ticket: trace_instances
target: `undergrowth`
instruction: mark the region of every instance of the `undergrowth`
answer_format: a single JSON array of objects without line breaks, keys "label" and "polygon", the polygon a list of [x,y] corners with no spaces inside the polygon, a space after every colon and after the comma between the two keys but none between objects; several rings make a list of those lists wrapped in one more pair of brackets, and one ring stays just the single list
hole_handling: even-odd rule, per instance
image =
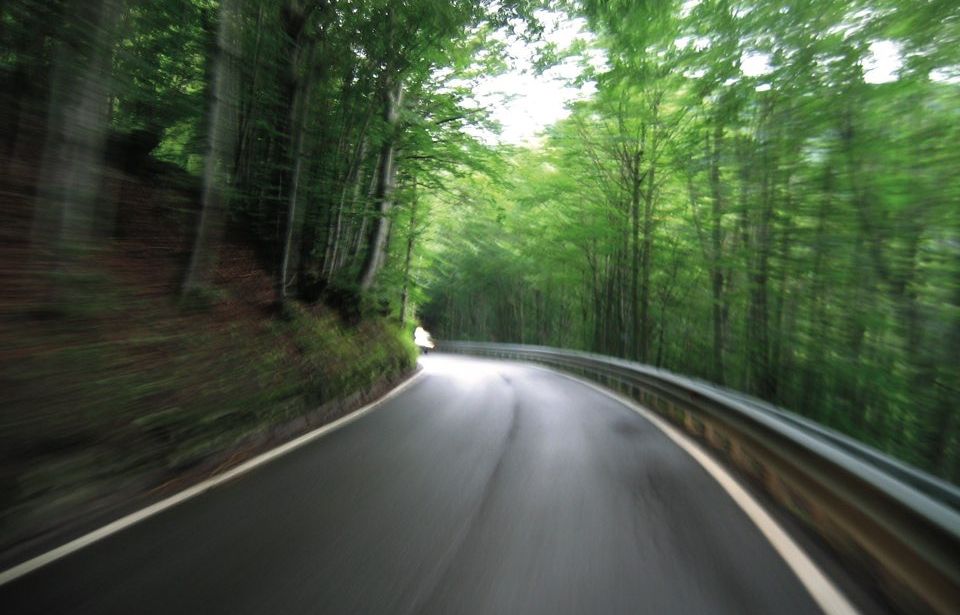
[{"label": "undergrowth", "polygon": [[8,544],[75,515],[77,510],[109,506],[136,492],[155,487],[274,428],[315,410],[322,404],[361,391],[384,379],[397,379],[416,365],[416,349],[398,325],[373,317],[347,324],[330,308],[289,304],[286,318],[273,317],[261,306],[247,304],[245,290],[223,286],[208,304],[185,306],[171,294],[151,293],[104,264],[110,258],[99,254],[90,267],[50,276],[46,286],[57,292],[37,292],[37,300],[3,307],[0,322],[0,408],[0,545]]}]

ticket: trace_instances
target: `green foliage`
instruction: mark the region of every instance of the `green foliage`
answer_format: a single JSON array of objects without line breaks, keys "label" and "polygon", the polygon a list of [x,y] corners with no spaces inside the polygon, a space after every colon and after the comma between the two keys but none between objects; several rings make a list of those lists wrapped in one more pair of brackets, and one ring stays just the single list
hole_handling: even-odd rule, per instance
[{"label": "green foliage", "polygon": [[[181,311],[163,298],[139,299],[142,290],[97,276],[76,274],[67,286],[77,292],[62,298],[85,301],[67,312],[17,328],[6,326],[0,332],[6,349],[20,358],[0,365],[5,426],[0,436],[6,473],[0,485],[0,508],[4,522],[0,541],[7,542],[21,530],[61,519],[99,498],[130,497],[129,488],[150,488],[192,467],[215,460],[269,436],[276,429],[317,411],[321,405],[369,390],[371,386],[409,373],[416,361],[416,350],[397,326],[373,319],[348,327],[333,313],[289,303],[290,319],[261,322],[244,318],[229,323],[210,310]],[[109,308],[88,301],[92,291],[108,290]]]},{"label": "green foliage", "polygon": [[411,369],[416,362],[416,355],[411,352],[412,343],[405,343],[404,337],[396,328],[374,319],[366,320],[355,327],[344,325],[335,315],[327,313],[313,314],[298,304],[290,304],[291,320],[279,328],[280,333],[290,334],[306,368],[306,376],[303,380],[304,392],[310,404],[338,398],[362,389],[382,376],[395,377]]},{"label": "green foliage", "polygon": [[[182,211],[195,235],[182,305],[188,318],[211,316],[225,297],[214,271],[225,235],[254,246],[279,308],[244,377],[258,386],[212,412],[209,400],[230,387],[230,378],[193,383],[204,403],[181,400],[129,419],[152,437],[184,443],[170,464],[181,464],[257,426],[297,415],[307,405],[354,391],[378,375],[408,368],[416,355],[406,328],[420,318],[441,337],[551,344],[623,356],[713,380],[794,409],[954,481],[960,476],[960,354],[960,85],[960,16],[955,2],[886,0],[666,1],[474,1],[172,0],[13,0],[0,11],[0,113],[3,155],[32,182],[34,247],[52,262],[59,294],[40,308],[68,322],[108,319],[122,300],[75,266],[116,236],[117,221],[144,204],[123,202],[115,212],[100,186],[112,175],[171,178],[157,170],[175,165],[196,202]],[[588,69],[598,87],[534,149],[483,146],[472,134],[493,124],[488,111],[468,104],[475,80],[505,70],[511,37],[532,41],[544,32],[536,11],[546,5],[581,13],[598,37],[563,50],[542,40],[535,58],[535,71],[602,47],[609,70]],[[122,376],[124,370],[92,346],[56,355],[36,372],[53,378],[52,367],[100,366],[123,409],[164,389]],[[881,48],[896,50],[901,66],[882,84],[871,68]],[[186,363],[164,372],[173,383],[189,377]],[[83,383],[73,383],[84,405],[93,403]],[[294,346],[298,359],[292,371],[284,344]],[[230,373],[227,362],[210,357],[210,365]],[[242,347],[247,332],[231,332]]]},{"label": "green foliage", "polygon": [[[960,183],[957,133],[960,90],[955,77],[958,10],[947,3],[929,3],[920,11],[898,2],[704,2],[585,2],[582,7],[607,54],[610,70],[599,76],[596,96],[573,106],[571,116],[553,127],[544,146],[532,151],[502,151],[503,162],[491,166],[496,182],[476,173],[449,181],[433,208],[440,230],[429,236],[434,267],[423,317],[439,337],[548,344],[628,357],[732,386],[805,414],[950,480],[960,479],[960,422],[956,413],[960,391]],[[900,48],[902,67],[885,84],[869,71],[878,41]]]}]

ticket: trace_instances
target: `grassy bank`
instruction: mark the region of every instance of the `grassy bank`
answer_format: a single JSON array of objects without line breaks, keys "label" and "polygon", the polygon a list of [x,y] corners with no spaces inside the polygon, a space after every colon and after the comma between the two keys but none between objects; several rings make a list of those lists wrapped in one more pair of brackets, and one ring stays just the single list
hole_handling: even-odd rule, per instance
[{"label": "grassy bank", "polygon": [[52,269],[38,262],[29,245],[29,189],[6,176],[0,209],[3,213],[0,288],[0,552],[70,524],[170,490],[274,443],[279,429],[285,434],[334,418],[348,408],[330,403],[397,379],[414,369],[416,350],[397,324],[375,315],[347,322],[325,305],[290,303],[279,316],[274,308],[271,278],[250,248],[235,240],[225,244],[216,273],[215,296],[201,307],[184,305],[177,292],[189,239],[190,220],[195,214],[189,191],[146,185],[139,179],[117,175],[113,189],[121,206],[116,236],[64,267]]}]

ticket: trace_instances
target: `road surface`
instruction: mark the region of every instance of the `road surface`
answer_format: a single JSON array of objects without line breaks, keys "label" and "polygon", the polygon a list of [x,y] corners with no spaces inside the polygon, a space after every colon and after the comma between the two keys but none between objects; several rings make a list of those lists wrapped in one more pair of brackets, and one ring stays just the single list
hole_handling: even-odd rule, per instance
[{"label": "road surface", "polygon": [[524,614],[595,613],[817,613],[817,605],[768,541],[717,482],[693,459],[642,416],[584,384],[529,365],[430,354],[418,380],[362,418],[235,479],[0,587],[0,609],[5,613],[513,613]]}]

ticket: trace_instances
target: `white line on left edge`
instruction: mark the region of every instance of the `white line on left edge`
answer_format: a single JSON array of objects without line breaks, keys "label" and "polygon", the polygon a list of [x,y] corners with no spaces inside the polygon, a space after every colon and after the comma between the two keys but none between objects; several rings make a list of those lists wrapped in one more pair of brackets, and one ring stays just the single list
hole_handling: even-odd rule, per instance
[{"label": "white line on left edge", "polygon": [[56,548],[12,567],[0,573],[0,587],[29,573],[146,519],[216,487],[360,418],[384,402],[398,394],[420,378],[424,372],[420,371],[378,399],[341,418],[264,453],[222,474],[213,477],[186,489],[174,495],[121,518]]}]

